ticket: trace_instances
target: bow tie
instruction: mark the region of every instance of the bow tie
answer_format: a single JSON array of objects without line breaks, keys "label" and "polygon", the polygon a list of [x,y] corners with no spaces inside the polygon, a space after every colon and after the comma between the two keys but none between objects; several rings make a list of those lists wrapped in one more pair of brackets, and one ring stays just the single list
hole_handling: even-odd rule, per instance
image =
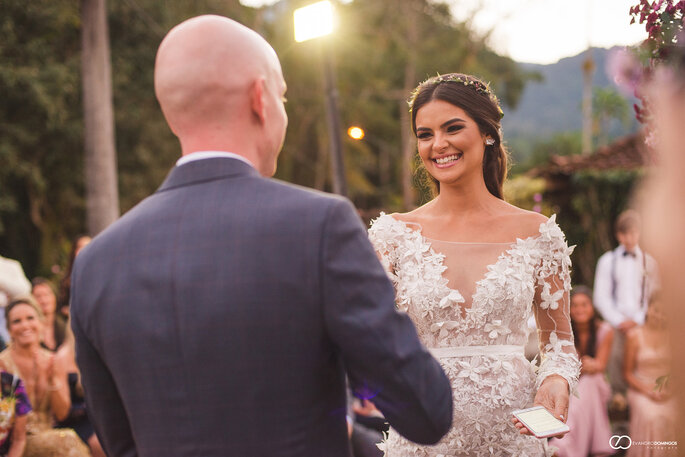
[{"label": "bow tie", "polygon": [[636,253],[632,252],[624,251],[623,255],[624,257],[626,256],[630,256],[634,258],[636,258]]}]

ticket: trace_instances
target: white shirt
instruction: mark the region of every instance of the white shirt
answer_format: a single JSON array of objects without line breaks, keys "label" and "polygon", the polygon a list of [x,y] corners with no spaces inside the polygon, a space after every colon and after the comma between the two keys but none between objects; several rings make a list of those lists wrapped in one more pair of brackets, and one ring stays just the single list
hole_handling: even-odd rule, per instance
[{"label": "white shirt", "polygon": [[196,151],[191,153],[190,153],[183,156],[176,161],[176,166],[180,166],[190,162],[206,159],[215,158],[231,158],[243,161],[252,167],[256,169],[253,163],[244,157],[235,153],[223,151]]},{"label": "white shirt", "polygon": [[609,323],[615,327],[627,320],[631,320],[640,325],[644,324],[648,301],[651,294],[658,287],[658,281],[656,263],[653,258],[636,246],[634,255],[627,254],[624,246],[620,245],[617,248],[602,255],[598,261],[595,274],[593,301],[595,306]]}]

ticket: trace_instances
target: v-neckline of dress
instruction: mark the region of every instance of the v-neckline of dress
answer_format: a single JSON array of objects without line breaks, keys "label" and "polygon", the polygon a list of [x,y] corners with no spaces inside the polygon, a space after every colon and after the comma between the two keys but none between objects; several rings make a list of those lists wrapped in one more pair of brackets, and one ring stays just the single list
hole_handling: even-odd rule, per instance
[{"label": "v-neckline of dress", "polygon": [[[457,300],[461,311],[458,314],[462,321],[465,320],[477,310],[476,303],[476,299],[485,282],[490,279],[487,274],[495,269],[499,264],[510,258],[511,252],[517,247],[526,243],[532,242],[542,236],[542,227],[551,221],[554,222],[555,218],[551,217],[546,221],[541,223],[538,229],[538,233],[524,238],[516,238],[516,240],[509,242],[496,243],[480,242],[454,242],[430,239],[423,235],[421,224],[413,222],[407,222],[396,218],[391,215],[386,215],[399,224],[419,240],[422,253],[427,251],[431,254],[440,258],[437,266],[443,268],[440,277],[446,282],[443,286],[445,290],[445,297],[456,294],[460,297],[461,301]],[[474,245],[505,245],[509,246],[498,255],[497,260],[493,263],[486,265],[486,272],[483,277],[476,282],[469,307],[462,304],[467,302],[460,290],[449,286],[449,280],[442,274],[447,268],[444,263],[445,254],[436,252],[431,241],[436,242],[454,243]],[[418,226],[418,229],[413,229],[410,225]],[[422,256],[422,260],[425,265],[425,256]]]}]

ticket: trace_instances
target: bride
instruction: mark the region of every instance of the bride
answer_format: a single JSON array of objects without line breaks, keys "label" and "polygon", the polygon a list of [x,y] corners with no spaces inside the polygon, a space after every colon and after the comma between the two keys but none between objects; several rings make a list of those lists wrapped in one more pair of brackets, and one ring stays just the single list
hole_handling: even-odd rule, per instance
[{"label": "bride", "polygon": [[[383,214],[370,226],[370,237],[395,286],[398,306],[412,317],[422,341],[440,361],[453,384],[454,420],[452,429],[436,446],[419,446],[404,439],[392,430],[381,447],[387,456],[551,456],[545,440],[534,438],[522,425],[512,420],[512,411],[541,404],[564,422],[567,416],[569,392],[574,387],[580,372],[569,319],[570,253],[564,235],[554,220],[510,205],[502,199],[502,186],[507,170],[507,153],[503,146],[500,131],[501,108],[487,85],[474,77],[462,74],[446,74],[429,79],[418,86],[410,100],[412,127],[417,139],[419,156],[436,188],[436,198],[408,214]],[[529,331],[526,323],[532,313],[536,317],[541,355],[540,366],[536,369],[523,355]]]}]

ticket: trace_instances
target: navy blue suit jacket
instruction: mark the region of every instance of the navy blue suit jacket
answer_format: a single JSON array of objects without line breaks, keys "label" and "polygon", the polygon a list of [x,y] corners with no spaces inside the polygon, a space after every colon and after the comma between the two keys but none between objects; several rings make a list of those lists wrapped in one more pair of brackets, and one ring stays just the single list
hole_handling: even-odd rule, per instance
[{"label": "navy blue suit jacket", "polygon": [[99,235],[78,255],[72,278],[72,324],[89,413],[109,457],[289,456],[348,457],[349,449],[346,427],[345,372],[354,390],[371,398],[396,429],[414,441],[435,443],[450,427],[452,411],[451,387],[439,364],[422,348],[410,319],[395,310],[393,289],[376,257],[363,225],[348,200],[261,177],[252,167],[236,159],[216,158],[192,162],[174,168],[160,188]]}]

